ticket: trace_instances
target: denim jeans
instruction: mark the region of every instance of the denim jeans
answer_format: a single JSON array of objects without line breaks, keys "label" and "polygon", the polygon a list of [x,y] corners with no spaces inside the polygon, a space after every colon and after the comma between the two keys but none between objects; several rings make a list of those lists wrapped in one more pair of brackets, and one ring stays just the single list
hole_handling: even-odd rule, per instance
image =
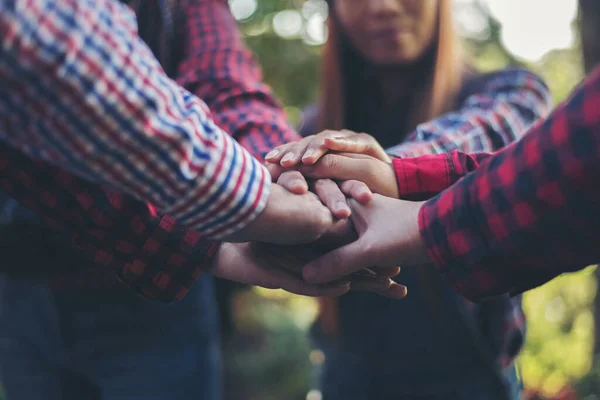
[{"label": "denim jeans", "polygon": [[183,300],[169,305],[148,302],[124,290],[104,290],[99,293],[71,292],[55,292],[43,285],[0,278],[0,375],[8,400],[30,400],[34,399],[57,400],[83,399],[130,400],[177,400],[190,399],[217,400],[222,398],[221,363],[217,310],[211,276],[202,276]]}]

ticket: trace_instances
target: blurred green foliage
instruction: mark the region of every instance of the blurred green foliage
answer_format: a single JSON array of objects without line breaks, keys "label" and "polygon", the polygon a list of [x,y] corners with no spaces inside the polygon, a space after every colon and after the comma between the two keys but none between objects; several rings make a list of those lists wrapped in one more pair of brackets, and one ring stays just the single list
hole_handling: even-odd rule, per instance
[{"label": "blurred green foliage", "polygon": [[[594,331],[592,306],[596,293],[596,281],[592,267],[581,272],[560,277],[545,285],[529,292],[524,297],[524,308],[528,321],[527,342],[518,363],[526,385],[550,395],[557,392],[566,384],[584,379],[578,388],[588,394],[594,380],[591,376]],[[301,109],[315,100],[318,87],[318,67],[320,46],[307,39],[307,29],[312,14],[306,10],[322,10],[322,0],[259,0],[255,12],[239,21],[247,43],[262,64],[265,79],[273,88],[284,105],[292,122],[296,123],[301,117]],[[303,398],[310,387],[310,377],[307,367],[310,346],[305,337],[307,324],[296,324],[292,322],[299,311],[288,307],[293,296],[269,291],[254,291],[246,295],[245,307],[239,308],[236,315],[243,318],[255,317],[254,329],[263,325],[264,343],[270,343],[268,352],[261,345],[256,350],[249,345],[246,355],[240,355],[244,348],[236,347],[235,366],[229,372],[240,378],[251,365],[252,396],[243,398],[273,398],[274,392],[287,399]],[[550,87],[556,103],[564,99],[583,76],[580,48],[576,43],[573,48],[552,50],[536,63],[526,63],[518,59],[508,51],[501,41],[501,23],[492,17],[484,6],[475,1],[470,12],[476,13],[487,21],[487,27],[476,35],[464,37],[474,65],[483,70],[492,70],[511,64],[523,64],[542,75]],[[282,38],[278,33],[274,21],[278,13],[285,10],[288,21],[295,21],[290,15],[290,10],[302,19],[301,28],[290,34],[289,30]],[[273,367],[285,365],[293,379],[278,378],[276,383],[271,382],[280,375],[270,373]],[[268,310],[275,311],[281,327],[273,323],[274,317],[263,313],[265,303],[278,303],[277,307],[270,305]],[[302,299],[302,305],[314,311],[314,305],[310,299]],[[277,293],[274,298],[269,298],[269,293]],[[600,365],[595,374],[600,377]],[[290,340],[284,339],[283,335],[290,335]],[[252,0],[233,0],[239,3]],[[289,347],[279,346],[285,342]],[[245,335],[242,325],[239,330]]]}]

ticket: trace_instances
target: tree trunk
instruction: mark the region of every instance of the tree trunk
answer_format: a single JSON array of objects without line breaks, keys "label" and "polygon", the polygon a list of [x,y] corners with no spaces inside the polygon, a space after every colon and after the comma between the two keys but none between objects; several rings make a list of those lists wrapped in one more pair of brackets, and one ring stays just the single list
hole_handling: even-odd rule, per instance
[{"label": "tree trunk", "polygon": [[586,73],[589,73],[595,66],[600,65],[600,0],[579,0],[579,15],[581,38],[584,62]]}]

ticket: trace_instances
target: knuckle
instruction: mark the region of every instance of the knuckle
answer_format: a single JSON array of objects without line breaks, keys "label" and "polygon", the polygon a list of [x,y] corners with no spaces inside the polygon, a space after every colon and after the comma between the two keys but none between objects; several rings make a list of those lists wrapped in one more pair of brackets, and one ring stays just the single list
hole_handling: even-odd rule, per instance
[{"label": "knuckle", "polygon": [[363,182],[361,182],[354,180],[348,180],[341,183],[341,189],[347,192],[350,192],[358,189],[360,187],[359,185]]},{"label": "knuckle", "polygon": [[359,135],[358,133],[356,138],[363,142],[365,146],[370,148],[373,147],[375,139],[374,138],[374,137],[366,133],[360,133]]},{"label": "knuckle", "polygon": [[287,171],[286,173],[288,178],[296,180],[297,179],[304,179],[303,175],[298,171],[294,170],[295,171]]},{"label": "knuckle", "polygon": [[338,167],[339,163],[339,159],[334,155],[330,154],[326,154],[322,159],[322,161],[321,166],[329,170],[334,170]]},{"label": "knuckle", "polygon": [[332,179],[325,178],[324,179],[320,179],[316,180],[315,185],[316,190],[321,191],[332,191],[334,188],[335,184]]},{"label": "knuckle", "polygon": [[326,188],[327,186],[327,184],[326,179],[319,179],[314,182],[315,188],[318,191],[320,191]]}]

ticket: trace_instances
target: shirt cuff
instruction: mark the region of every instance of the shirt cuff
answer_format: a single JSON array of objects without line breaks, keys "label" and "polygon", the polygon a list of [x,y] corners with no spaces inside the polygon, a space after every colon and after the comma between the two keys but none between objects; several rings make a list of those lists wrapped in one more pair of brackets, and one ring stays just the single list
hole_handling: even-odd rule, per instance
[{"label": "shirt cuff", "polygon": [[203,182],[193,191],[165,212],[179,222],[200,233],[203,237],[218,240],[244,228],[256,219],[266,205],[270,190],[271,177],[266,167],[262,164],[227,134],[219,130],[221,134],[217,145],[222,149],[216,153],[219,159],[208,164],[202,175]]},{"label": "shirt cuff", "polygon": [[428,155],[412,158],[394,158],[392,161],[397,177],[400,198],[429,198],[446,189],[458,180],[458,176],[454,160],[452,154],[439,154],[437,155]]}]

